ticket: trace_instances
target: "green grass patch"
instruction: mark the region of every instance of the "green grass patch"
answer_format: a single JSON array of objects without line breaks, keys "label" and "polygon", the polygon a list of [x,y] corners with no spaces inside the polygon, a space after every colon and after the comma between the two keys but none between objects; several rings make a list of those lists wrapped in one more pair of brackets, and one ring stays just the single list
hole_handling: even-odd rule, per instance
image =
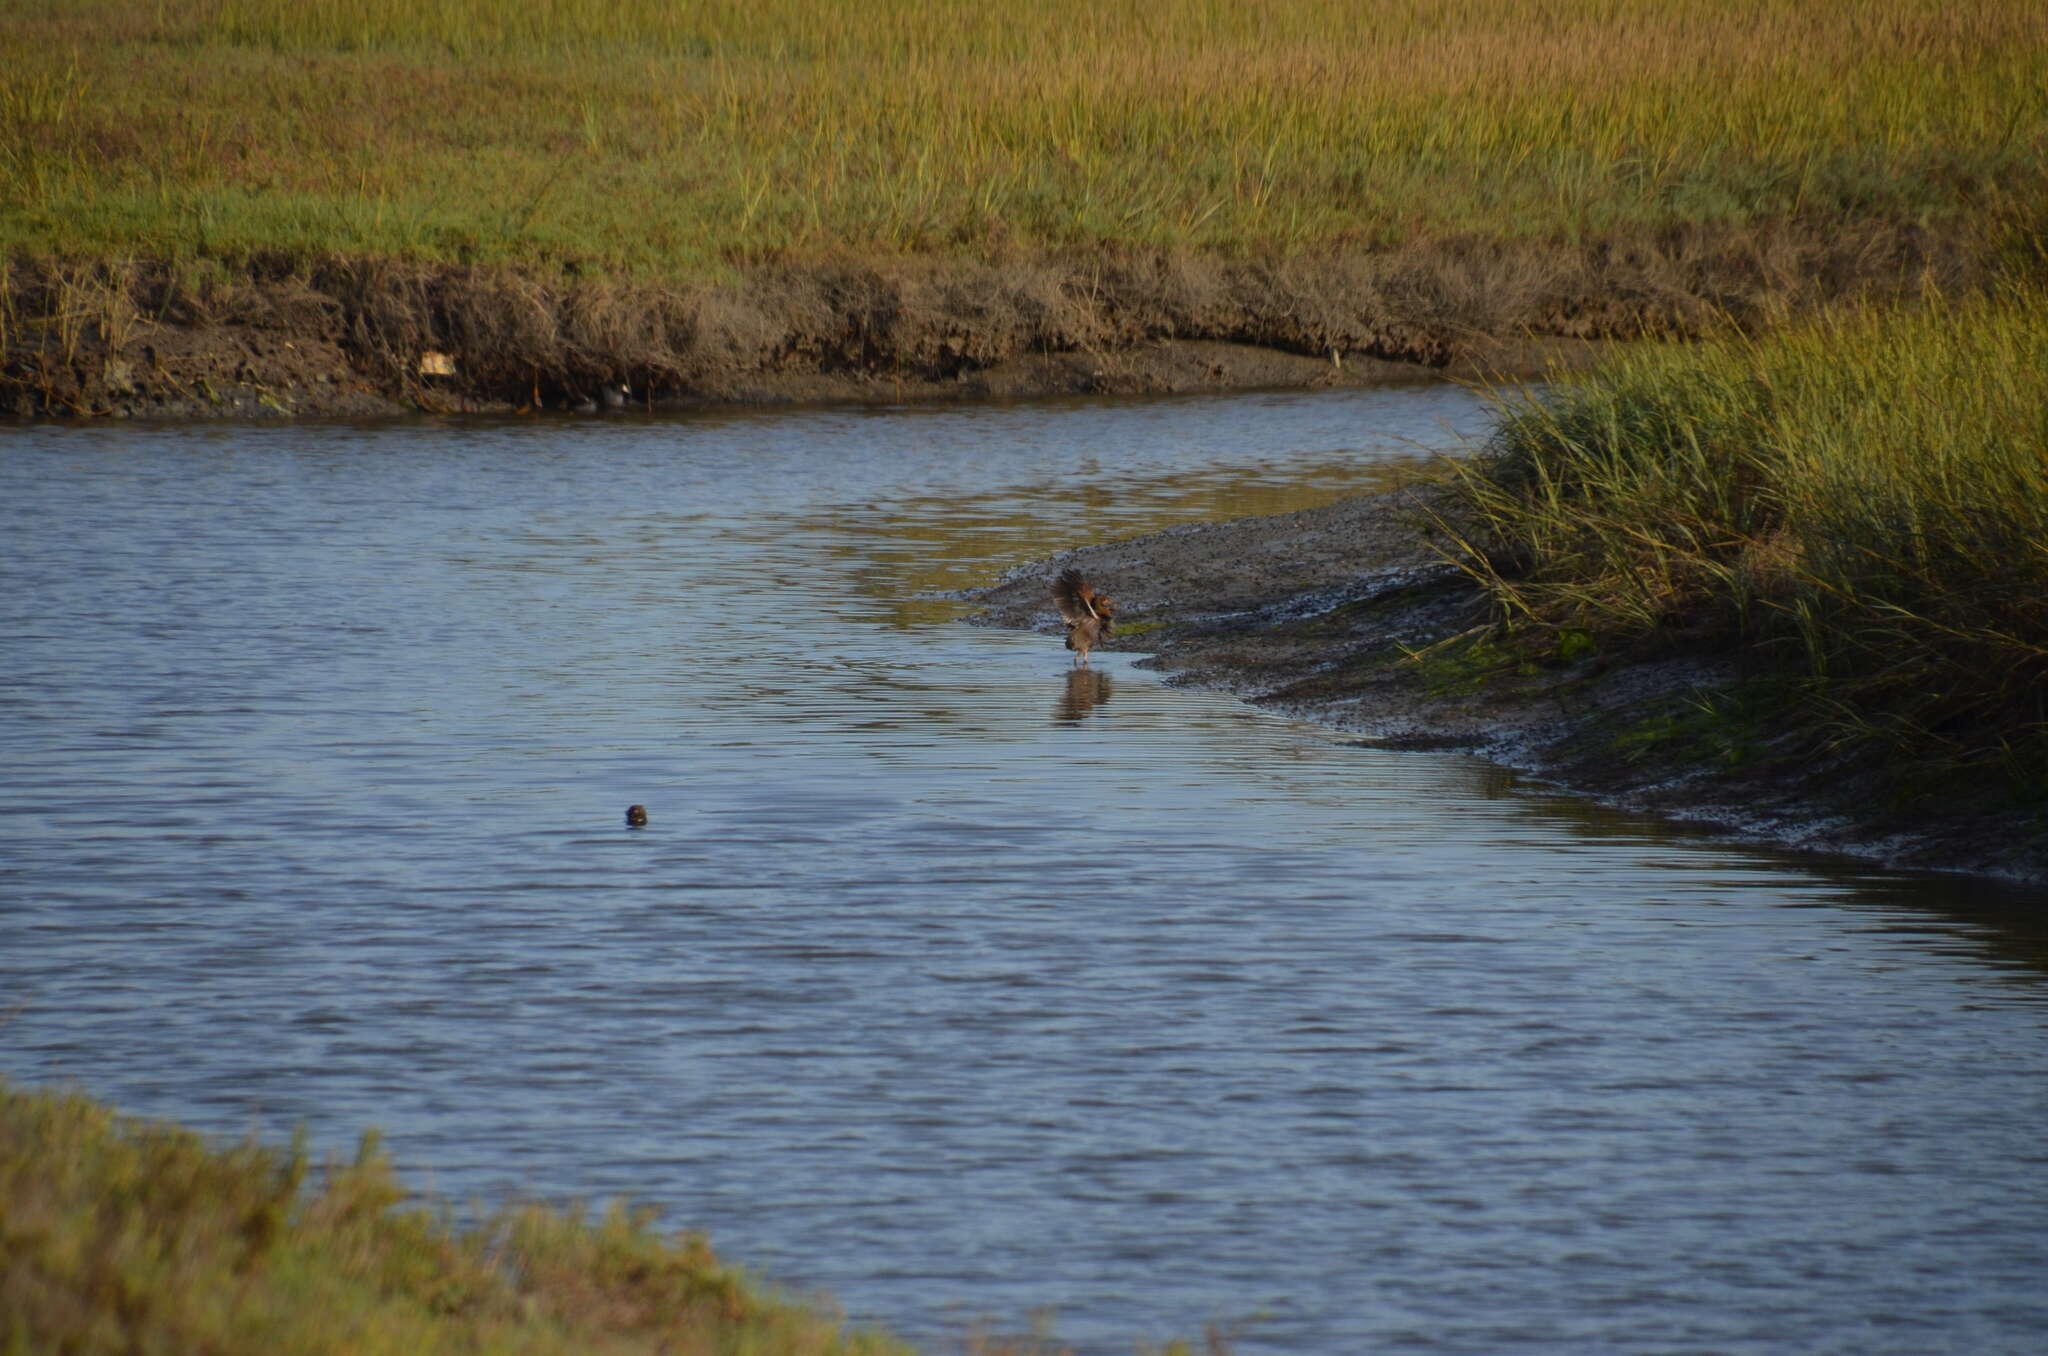
[{"label": "green grass patch", "polygon": [[1502,616],[1527,646],[1556,647],[1578,632],[1605,648],[1737,653],[1760,671],[1785,677],[1785,708],[1828,744],[1873,755],[1925,789],[1993,772],[2018,796],[2042,796],[2048,739],[2048,297],[2017,286],[1992,299],[1830,317],[1800,331],[1627,354],[1541,402],[1516,401],[1489,452],[1463,469],[1457,484],[1474,529],[1456,537],[1455,557],[1490,589]]},{"label": "green grass patch", "polygon": [[707,278],[762,261],[839,253],[946,256],[1108,246],[1246,252],[1382,246],[1440,235],[1583,241],[1645,237],[1676,225],[1875,218],[2009,235],[2038,220],[2048,174],[2048,29],[2031,0],[1767,0],[1741,5],[1679,1],[1291,0],[1232,6],[1205,0],[1054,0],[1031,6],[789,0],[526,0],[14,0],[0,29],[0,248],[42,257],[384,256]]},{"label": "green grass patch", "polygon": [[774,1296],[719,1260],[700,1237],[660,1238],[641,1213],[617,1205],[598,1219],[532,1205],[503,1210],[466,1229],[409,1200],[371,1135],[354,1161],[313,1169],[300,1142],[281,1152],[250,1143],[221,1149],[180,1128],[126,1119],[79,1095],[18,1090],[0,1082],[0,1347],[22,1352],[415,1353],[427,1351],[895,1354],[909,1349],[886,1337],[849,1331],[829,1312]]}]

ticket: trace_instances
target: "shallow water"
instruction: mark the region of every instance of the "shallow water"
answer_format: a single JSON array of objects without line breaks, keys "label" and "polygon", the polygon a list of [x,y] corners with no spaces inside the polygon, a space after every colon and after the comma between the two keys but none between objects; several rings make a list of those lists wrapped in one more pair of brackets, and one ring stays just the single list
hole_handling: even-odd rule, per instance
[{"label": "shallow water", "polygon": [[1190,400],[548,423],[0,431],[0,1072],[34,1083],[69,1079],[131,1111],[346,1150],[364,1124],[382,1125],[410,1182],[458,1200],[631,1194],[748,1264],[923,1340],[1049,1308],[1061,1333],[1092,1353],[1225,1323],[1243,1352],[1701,1350],[2028,1351],[2048,1322],[2048,1030],[2038,895],[1791,859],[1537,792],[1476,759],[1370,750],[1103,657],[1077,677],[1055,638],[972,629],[941,595],[1056,549],[1182,521],[1304,506],[1374,485],[1486,420],[1469,396],[1445,388]]}]

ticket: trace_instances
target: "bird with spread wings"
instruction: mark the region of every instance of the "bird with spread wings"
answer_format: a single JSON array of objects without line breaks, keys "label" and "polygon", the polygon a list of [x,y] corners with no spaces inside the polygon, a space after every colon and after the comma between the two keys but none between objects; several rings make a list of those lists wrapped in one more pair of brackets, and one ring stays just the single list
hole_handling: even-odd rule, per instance
[{"label": "bird with spread wings", "polygon": [[1052,583],[1052,593],[1066,628],[1066,648],[1076,652],[1075,664],[1086,664],[1089,650],[1100,641],[1110,635],[1115,608],[1111,599],[1097,592],[1076,569],[1067,568]]}]

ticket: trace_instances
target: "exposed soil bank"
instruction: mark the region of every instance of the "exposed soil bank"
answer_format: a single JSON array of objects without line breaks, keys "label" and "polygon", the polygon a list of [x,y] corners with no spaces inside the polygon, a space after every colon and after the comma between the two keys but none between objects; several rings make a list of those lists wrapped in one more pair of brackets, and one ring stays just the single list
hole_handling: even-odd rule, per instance
[{"label": "exposed soil bank", "polygon": [[1782,749],[1758,748],[1731,766],[1705,736],[1689,747],[1684,735],[1698,714],[1695,695],[1726,688],[1742,676],[1740,655],[1686,655],[1634,662],[1595,658],[1542,670],[1471,663],[1463,640],[1490,619],[1486,599],[1427,541],[1426,507],[1444,507],[1439,490],[1420,486],[1296,513],[1190,527],[1070,552],[972,596],[988,608],[979,623],[1057,631],[1048,582],[1062,568],[1077,566],[1122,608],[1118,634],[1104,648],[1145,651],[1177,680],[1231,691],[1259,705],[1333,725],[1381,745],[1475,752],[1568,790],[1727,829],[1744,837],[1913,866],[2048,882],[2048,810],[1967,813],[1944,807],[1898,805],[1877,776]]},{"label": "exposed soil bank", "polygon": [[758,266],[731,283],[692,285],[539,277],[510,270],[380,260],[255,258],[236,264],[13,261],[0,276],[0,409],[20,418],[278,416],[573,409],[624,386],[633,405],[919,400],[1367,384],[1421,373],[1522,375],[1581,360],[1603,340],[1696,335],[1728,323],[1755,324],[1845,298],[1975,285],[1987,247],[1907,225],[1791,221],[1580,244],[1454,240],[1263,261],[1133,252],[994,260],[906,260]]}]

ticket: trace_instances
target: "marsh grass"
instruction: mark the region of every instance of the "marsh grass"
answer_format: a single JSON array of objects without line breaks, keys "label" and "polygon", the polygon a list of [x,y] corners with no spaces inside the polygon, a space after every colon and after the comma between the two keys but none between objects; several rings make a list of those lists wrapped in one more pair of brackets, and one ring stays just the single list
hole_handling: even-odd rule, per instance
[{"label": "marsh grass", "polygon": [[20,1091],[0,1081],[0,1344],[12,1351],[413,1352],[435,1350],[546,1352],[893,1353],[908,1350],[890,1339],[846,1330],[832,1314],[773,1296],[716,1258],[700,1237],[658,1237],[643,1214],[619,1206],[596,1219],[531,1205],[503,1210],[468,1228],[412,1203],[370,1135],[354,1161],[313,1168],[301,1142],[282,1152],[249,1143],[221,1150],[178,1128],[127,1120],[76,1094]]},{"label": "marsh grass", "polygon": [[1738,651],[1786,681],[1781,713],[1837,747],[1879,757],[1909,790],[1955,785],[1989,771],[2003,775],[1974,789],[2038,800],[2048,793],[2048,383],[2048,297],[2017,285],[1990,299],[1840,316],[1771,336],[1631,353],[1539,400],[1516,400],[1488,453],[1456,473],[1466,524],[1454,533],[1456,559],[1489,588],[1509,629],[1541,647],[1577,630],[1607,649]]},{"label": "marsh grass", "polygon": [[1581,242],[1646,236],[1677,225],[1884,219],[1976,230],[1995,240],[2035,222],[2048,178],[2048,19],[2027,0],[1846,0],[1839,4],[1600,0],[1505,4],[1468,0],[1287,0],[1251,6],[1204,0],[1052,0],[1044,5],[607,0],[209,0],[16,0],[0,30],[0,249],[61,256],[375,255],[707,278],[766,260],[834,253],[958,256],[1107,245],[1269,254],[1333,245],[1373,249],[1440,235]]}]

